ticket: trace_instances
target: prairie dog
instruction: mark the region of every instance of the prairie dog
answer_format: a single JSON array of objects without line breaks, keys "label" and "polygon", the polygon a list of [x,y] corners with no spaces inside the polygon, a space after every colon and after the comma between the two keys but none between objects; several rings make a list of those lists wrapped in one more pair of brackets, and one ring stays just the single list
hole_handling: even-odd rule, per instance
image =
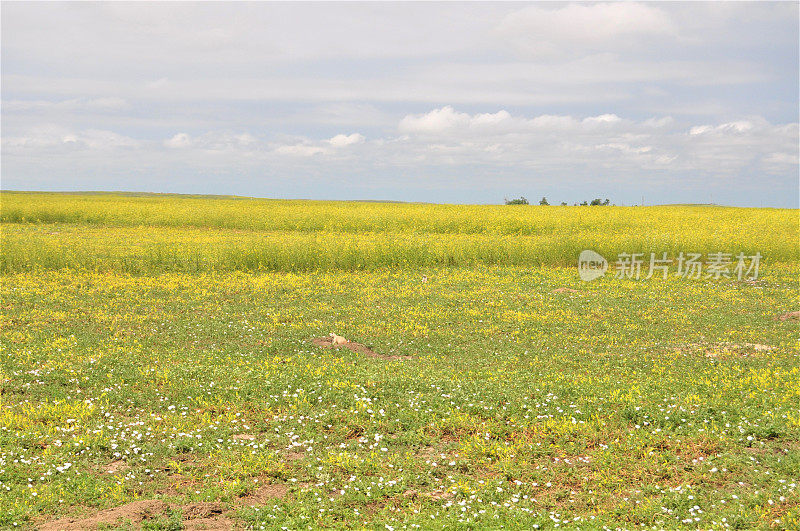
[{"label": "prairie dog", "polygon": [[337,335],[334,333],[330,333],[330,335],[332,339],[331,344],[333,345],[337,345],[346,344],[348,341],[342,336]]}]

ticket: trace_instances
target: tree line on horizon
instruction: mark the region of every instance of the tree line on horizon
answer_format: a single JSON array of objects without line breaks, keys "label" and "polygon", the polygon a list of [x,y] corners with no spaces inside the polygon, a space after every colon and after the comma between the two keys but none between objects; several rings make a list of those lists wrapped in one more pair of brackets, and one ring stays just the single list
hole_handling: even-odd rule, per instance
[{"label": "tree line on horizon", "polygon": [[[608,198],[603,200],[596,198],[589,202],[585,201],[579,203],[575,202],[573,206],[613,206]],[[504,200],[506,205],[530,205],[529,201],[523,196],[513,199],[504,198]],[[546,206],[550,206],[550,204],[545,196],[539,201],[539,205]],[[561,202],[560,206],[568,206],[567,202]]]}]

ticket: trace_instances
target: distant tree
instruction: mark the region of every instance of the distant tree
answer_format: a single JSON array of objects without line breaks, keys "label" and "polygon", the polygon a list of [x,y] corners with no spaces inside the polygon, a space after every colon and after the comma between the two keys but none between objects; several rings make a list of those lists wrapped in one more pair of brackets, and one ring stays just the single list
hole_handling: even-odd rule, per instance
[{"label": "distant tree", "polygon": [[528,205],[529,201],[524,197],[520,197],[520,198],[513,199],[509,200],[510,199],[505,199],[505,204],[508,205]]},{"label": "distant tree", "polygon": [[588,204],[588,202],[586,201],[582,201],[584,202],[580,203],[580,206],[587,206]]},{"label": "distant tree", "polygon": [[561,202],[561,206],[567,206],[567,203],[565,202]]},{"label": "distant tree", "polygon": [[540,200],[539,205],[545,206],[549,206],[549,202],[547,201],[546,197],[544,197]]},{"label": "distant tree", "polygon": [[607,197],[603,203],[604,206],[608,206],[610,205],[610,201]]},{"label": "distant tree", "polygon": [[591,200],[590,206],[597,206],[602,205],[602,200],[598,198]]}]

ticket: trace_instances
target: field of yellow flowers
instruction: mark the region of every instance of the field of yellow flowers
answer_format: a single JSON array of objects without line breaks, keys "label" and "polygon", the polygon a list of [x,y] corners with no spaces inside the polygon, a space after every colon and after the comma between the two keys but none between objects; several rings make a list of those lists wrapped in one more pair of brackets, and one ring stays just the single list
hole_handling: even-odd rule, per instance
[{"label": "field of yellow flowers", "polygon": [[[798,211],[709,207],[513,207],[276,201],[233,198],[105,194],[42,194],[1,192],[0,197],[0,529],[82,529],[92,527],[164,529],[401,529],[800,528],[800,328],[790,312],[800,311]],[[613,262],[620,253],[761,253],[757,279],[710,275],[653,277],[615,278]],[[594,249],[610,260],[608,274],[589,283],[578,278],[577,257],[582,249]],[[334,332],[371,350],[328,349],[311,341]]]}]

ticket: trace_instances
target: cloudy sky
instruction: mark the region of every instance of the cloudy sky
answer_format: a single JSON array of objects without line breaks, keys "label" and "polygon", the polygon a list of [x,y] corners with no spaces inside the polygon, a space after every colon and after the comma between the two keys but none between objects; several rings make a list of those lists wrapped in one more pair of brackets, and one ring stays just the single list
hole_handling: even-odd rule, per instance
[{"label": "cloudy sky", "polygon": [[387,199],[410,201],[493,203],[521,195],[571,203],[600,196],[618,204],[687,202],[798,208],[798,3],[759,3],[30,3],[2,2],[2,188],[25,190],[119,190],[227,194],[282,198]]}]

